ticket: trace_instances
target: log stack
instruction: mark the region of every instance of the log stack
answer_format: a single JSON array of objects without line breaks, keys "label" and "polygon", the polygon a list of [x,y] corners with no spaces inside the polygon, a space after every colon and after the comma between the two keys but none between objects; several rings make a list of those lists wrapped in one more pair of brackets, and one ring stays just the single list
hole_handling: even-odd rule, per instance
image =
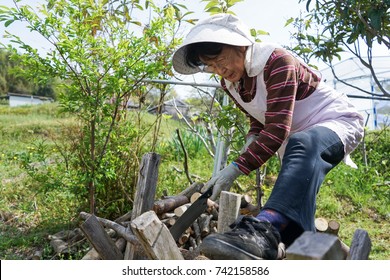
[{"label": "log stack", "polygon": [[[105,259],[118,258],[125,255],[124,242],[130,243],[137,248],[137,254],[142,256],[146,259],[152,258],[157,255],[152,252],[145,252],[142,242],[143,237],[134,231],[148,223],[157,227],[162,222],[168,231],[179,218],[201,195],[202,183],[194,183],[182,192],[175,196],[165,196],[154,202],[152,209],[156,216],[157,220],[153,222],[150,213],[146,213],[133,220],[130,212],[112,221],[83,212],[80,213],[80,218],[85,221],[80,227],[92,247],[83,259]],[[182,235],[179,239],[175,242],[183,257],[188,260],[199,259],[207,259],[199,253],[199,247],[205,237],[213,233],[218,232],[218,224],[227,224],[220,221],[225,220],[235,220],[236,216],[243,213],[248,214],[258,212],[257,208],[251,204],[250,197],[225,192],[221,197],[221,203],[226,204],[225,199],[228,205],[234,204],[238,206],[238,211],[225,211],[221,214],[219,204],[209,199],[207,203],[208,207],[199,217]],[[116,243],[115,249],[109,250],[110,247],[114,247]],[[148,233],[153,229],[147,228]],[[148,217],[142,220],[142,216]]]},{"label": "log stack", "polygon": [[[213,233],[223,231],[221,227],[221,220],[226,213],[220,213],[220,205],[214,201],[208,200],[208,207],[200,216],[182,235],[177,241],[170,240],[169,229],[200,195],[200,190],[203,185],[195,183],[184,192],[176,196],[164,197],[154,202],[152,211],[157,223],[148,212],[132,221],[130,212],[112,221],[83,212],[80,213],[80,218],[85,221],[79,227],[73,230],[62,231],[49,236],[51,245],[58,256],[69,254],[77,248],[84,247],[87,242],[92,245],[82,259],[86,260],[115,259],[121,259],[125,254],[126,243],[132,244],[138,253],[146,259],[159,259],[163,257],[178,259],[195,260],[208,259],[200,254],[199,248],[204,238]],[[351,249],[340,240],[335,239],[331,236],[337,237],[340,225],[337,221],[320,217],[315,220],[317,234],[305,232],[297,241],[298,246],[289,246],[287,259],[322,259],[326,258],[337,259],[367,259],[371,248],[370,240],[366,232],[362,230],[356,230]],[[166,251],[155,247],[156,252],[146,252],[142,242],[143,237],[136,234],[129,225],[134,224],[136,220],[147,233],[153,231],[153,224],[165,225],[165,234],[159,234],[159,243],[166,247],[175,247],[176,252],[172,254],[161,255],[157,254]],[[241,196],[240,201],[231,204],[240,204],[238,214],[256,215],[258,209],[251,202],[249,196]],[[41,259],[40,252],[36,252],[30,259]],[[234,194],[229,197],[228,202],[238,195]],[[226,196],[221,194],[221,204],[225,204],[222,199]],[[148,214],[148,222],[142,217]],[[157,228],[158,233],[163,232]],[[149,223],[149,229],[145,224]],[[324,252],[319,256],[321,250]]]}]

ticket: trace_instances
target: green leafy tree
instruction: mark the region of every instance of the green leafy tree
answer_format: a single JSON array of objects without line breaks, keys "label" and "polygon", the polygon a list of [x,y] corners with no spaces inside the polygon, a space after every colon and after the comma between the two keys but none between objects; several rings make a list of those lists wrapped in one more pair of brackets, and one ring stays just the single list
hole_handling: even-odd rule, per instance
[{"label": "green leafy tree", "polygon": [[11,55],[13,54],[0,48],[0,78],[1,82],[0,89],[0,94],[6,94],[9,92],[23,94],[27,94],[43,96],[55,98],[56,93],[55,84],[52,80],[47,82],[43,84],[39,84],[32,81],[23,76],[24,68],[21,64],[21,59],[19,59],[17,54]]},{"label": "green leafy tree", "polygon": [[314,58],[320,59],[328,65],[334,70],[332,61],[336,58],[340,59],[343,52],[348,52],[357,57],[363,66],[368,68],[380,92],[374,93],[358,88],[352,84],[339,78],[333,70],[336,79],[349,86],[371,95],[383,97],[390,97],[390,93],[381,79],[373,64],[373,58],[372,51],[376,44],[380,44],[390,49],[390,13],[388,12],[390,8],[390,0],[365,0],[361,1],[351,0],[299,0],[300,3],[306,3],[307,14],[296,18],[292,18],[287,21],[287,25],[292,24],[297,27],[297,31],[293,35],[297,40],[298,44],[293,50],[307,59]]},{"label": "green leafy tree", "polygon": [[[63,181],[84,199],[88,201],[90,212],[95,213],[97,209],[107,209],[119,206],[112,201],[123,200],[124,196],[129,202],[133,191],[128,185],[135,180],[133,175],[137,169],[137,159],[142,151],[148,149],[137,121],[128,119],[127,101],[132,97],[140,97],[140,102],[146,90],[143,79],[163,78],[171,75],[169,59],[174,48],[181,41],[175,37],[178,26],[187,14],[181,12],[185,7],[167,2],[164,7],[158,7],[153,1],[117,0],[48,0],[46,4],[41,6],[36,10],[29,6],[16,4],[14,8],[0,7],[0,19],[6,27],[16,21],[26,22],[29,29],[39,34],[52,45],[52,50],[43,56],[19,37],[9,34],[12,41],[23,53],[20,55],[15,47],[8,45],[8,49],[15,56],[20,56],[25,67],[24,77],[43,83],[54,76],[64,81],[62,90],[58,97],[62,109],[79,119],[80,127],[68,134],[70,146],[66,146],[62,152],[66,169],[60,176],[64,176]],[[146,21],[142,22],[134,20],[134,13],[144,13]]]}]

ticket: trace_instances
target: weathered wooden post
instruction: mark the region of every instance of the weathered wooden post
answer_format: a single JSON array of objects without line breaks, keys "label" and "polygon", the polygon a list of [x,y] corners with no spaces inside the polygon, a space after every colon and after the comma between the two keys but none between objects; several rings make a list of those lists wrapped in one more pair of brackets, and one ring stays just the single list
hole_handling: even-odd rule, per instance
[{"label": "weathered wooden post", "polygon": [[[158,169],[160,161],[160,155],[153,153],[148,153],[143,156],[140,168],[136,191],[135,196],[132,213],[131,219],[133,220],[137,217],[146,212],[153,209],[157,184],[158,176]],[[135,255],[135,246],[130,243],[127,243],[124,259],[135,259],[139,257]]]},{"label": "weathered wooden post", "polygon": [[218,228],[218,232],[223,233],[230,229],[229,226],[230,225],[237,219],[239,212],[241,201],[241,195],[229,192],[223,191],[222,190],[220,197],[219,209]]},{"label": "weathered wooden post", "polygon": [[341,247],[340,241],[337,236],[330,234],[326,233],[314,232],[306,231],[291,244],[287,250],[287,259],[298,260],[341,260],[345,259],[345,254]]},{"label": "weathered wooden post", "polygon": [[107,260],[123,260],[123,255],[115,244],[105,231],[103,227],[99,222],[95,215],[91,215],[80,227],[94,248],[98,253],[102,259]]},{"label": "weathered wooden post", "polygon": [[368,260],[369,254],[370,253],[372,244],[367,231],[366,231],[362,229],[357,229],[354,234],[351,245],[350,250],[350,254],[347,259],[354,260]]},{"label": "weathered wooden post", "polygon": [[168,229],[159,219],[154,211],[148,211],[134,219],[131,223],[131,227],[134,234],[136,235],[143,246],[146,253],[150,259],[157,260],[182,260],[184,259],[175,241],[170,233]]}]

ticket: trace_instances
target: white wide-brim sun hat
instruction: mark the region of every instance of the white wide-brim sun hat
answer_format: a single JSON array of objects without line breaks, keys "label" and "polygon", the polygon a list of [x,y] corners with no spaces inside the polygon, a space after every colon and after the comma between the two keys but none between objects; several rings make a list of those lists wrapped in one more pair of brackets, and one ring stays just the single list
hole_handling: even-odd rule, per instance
[{"label": "white wide-brim sun hat", "polygon": [[187,64],[185,60],[188,45],[201,42],[210,42],[219,43],[236,46],[249,46],[253,44],[254,40],[250,33],[249,28],[242,23],[236,16],[229,14],[216,14],[206,19],[199,21],[190,31],[182,44],[176,51],[173,56],[173,67],[176,72],[188,75],[197,73],[202,71],[199,67],[192,67]]}]

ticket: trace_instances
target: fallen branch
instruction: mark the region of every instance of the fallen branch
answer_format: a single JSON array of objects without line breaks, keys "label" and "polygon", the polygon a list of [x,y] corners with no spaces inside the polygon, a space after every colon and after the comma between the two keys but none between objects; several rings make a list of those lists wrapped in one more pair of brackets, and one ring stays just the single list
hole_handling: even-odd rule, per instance
[{"label": "fallen branch", "polygon": [[[113,229],[118,235],[122,237],[127,241],[135,245],[139,245],[139,242],[136,236],[132,233],[130,228],[129,227],[125,227],[119,224],[109,220],[102,218],[96,217],[99,222],[104,226],[108,228]],[[80,212],[80,217],[85,220],[87,220],[90,216],[91,218],[91,214],[84,212]]]}]

